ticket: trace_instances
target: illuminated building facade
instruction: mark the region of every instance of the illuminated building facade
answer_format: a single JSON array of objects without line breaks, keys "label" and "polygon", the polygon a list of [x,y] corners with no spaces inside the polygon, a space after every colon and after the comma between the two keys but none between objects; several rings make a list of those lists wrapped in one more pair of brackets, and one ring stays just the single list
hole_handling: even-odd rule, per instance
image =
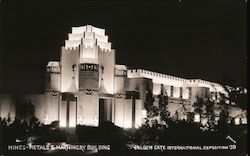
[{"label": "illuminated building facade", "polygon": [[[5,116],[11,111],[13,115],[18,117],[18,108],[10,109],[15,104],[11,99],[21,99],[30,101],[35,107],[35,116],[46,125],[54,121],[59,121],[60,127],[76,127],[76,125],[98,126],[105,121],[111,121],[116,125],[125,128],[135,128],[140,127],[146,114],[144,104],[146,95],[148,91],[152,91],[156,99],[154,105],[158,106],[159,99],[157,97],[163,90],[169,98],[168,109],[173,116],[176,111],[182,113],[183,105],[187,111],[193,111],[192,105],[195,101],[197,97],[206,98],[211,95],[216,100],[220,100],[220,94],[227,96],[227,93],[221,85],[219,84],[198,79],[186,79],[140,69],[129,69],[124,65],[117,65],[115,59],[115,50],[111,48],[111,44],[108,40],[108,36],[105,34],[105,30],[89,25],[84,26],[73,27],[71,32],[68,34],[68,38],[61,50],[60,61],[50,61],[47,66],[46,83],[46,87],[45,94],[37,94],[25,95],[21,97],[3,96],[0,97],[1,107],[6,107],[5,111],[1,110],[1,116]],[[186,114],[180,114],[180,118],[186,119]],[[232,110],[231,116],[237,116]]]}]

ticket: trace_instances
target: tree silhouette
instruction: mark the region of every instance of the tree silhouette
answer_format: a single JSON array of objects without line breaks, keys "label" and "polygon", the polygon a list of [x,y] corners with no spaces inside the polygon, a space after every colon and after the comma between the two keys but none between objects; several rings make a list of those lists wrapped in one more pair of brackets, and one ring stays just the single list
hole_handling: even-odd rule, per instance
[{"label": "tree silhouette", "polygon": [[208,125],[210,130],[214,130],[215,122],[215,117],[214,108],[215,104],[213,100],[211,99],[207,99],[205,102],[206,109],[205,107],[206,112],[206,116],[208,120]]},{"label": "tree silhouette", "polygon": [[223,109],[220,114],[220,117],[218,121],[218,131],[222,133],[228,133],[228,125],[229,115],[228,110],[224,109]]},{"label": "tree silhouette", "polygon": [[146,92],[146,96],[144,105],[146,110],[149,111],[149,108],[152,107],[155,100],[155,98],[153,96],[152,90],[150,89]]},{"label": "tree silhouette", "polygon": [[189,123],[193,123],[194,119],[194,112],[188,112],[187,115],[187,122]]},{"label": "tree silhouette", "polygon": [[174,116],[173,115],[173,120],[177,122],[179,119],[179,114],[177,110],[176,109]]},{"label": "tree silhouette", "polygon": [[159,100],[159,108],[162,109],[166,109],[166,107],[168,104],[168,98],[167,93],[164,92],[163,88],[162,86],[161,92],[158,96]]},{"label": "tree silhouette", "polygon": [[166,122],[167,124],[167,121],[170,115],[170,113],[167,109],[168,101],[168,97],[166,92],[164,92],[163,85],[161,85],[161,92],[158,96],[159,100],[159,110],[160,118],[161,120]]},{"label": "tree silhouette", "polygon": [[27,123],[31,123],[30,122],[33,116],[35,116],[35,106],[31,103],[30,99],[28,102],[24,102],[17,104],[18,108],[17,109],[17,113],[20,119],[23,119],[27,121]]}]

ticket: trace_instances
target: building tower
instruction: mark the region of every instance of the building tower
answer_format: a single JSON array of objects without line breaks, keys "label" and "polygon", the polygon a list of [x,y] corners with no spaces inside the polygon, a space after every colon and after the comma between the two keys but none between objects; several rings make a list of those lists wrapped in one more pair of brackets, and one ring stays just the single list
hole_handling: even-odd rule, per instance
[{"label": "building tower", "polygon": [[59,62],[55,61],[50,61],[47,66],[46,71],[47,71],[46,74],[46,83],[45,92],[48,92],[53,94],[57,94],[59,93],[61,88],[60,89],[61,82],[60,84],[61,77],[60,79],[61,74]]},{"label": "building tower", "polygon": [[112,95],[114,91],[114,79],[115,57],[115,51],[111,48],[111,44],[108,40],[108,36],[105,35],[105,30],[89,25],[85,26],[77,27],[73,27],[71,32],[68,35],[68,40],[65,41],[65,46],[62,47],[60,63],[61,67],[61,86],[60,90],[62,94],[62,100],[60,110],[60,118],[61,126],[74,126],[77,124],[81,124],[93,126],[98,126],[101,116],[105,121],[107,119],[112,120],[109,114],[110,114],[112,106]]}]

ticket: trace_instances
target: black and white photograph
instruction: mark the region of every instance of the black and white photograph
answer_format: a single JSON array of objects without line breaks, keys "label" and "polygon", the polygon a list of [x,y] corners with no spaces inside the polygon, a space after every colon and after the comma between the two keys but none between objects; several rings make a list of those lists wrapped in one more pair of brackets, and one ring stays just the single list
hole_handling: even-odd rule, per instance
[{"label": "black and white photograph", "polygon": [[247,0],[127,0],[25,0],[21,1],[13,0],[0,0],[0,156],[80,156],[84,155],[105,156],[115,155],[160,156],[248,156],[247,141],[248,125],[247,96]]}]

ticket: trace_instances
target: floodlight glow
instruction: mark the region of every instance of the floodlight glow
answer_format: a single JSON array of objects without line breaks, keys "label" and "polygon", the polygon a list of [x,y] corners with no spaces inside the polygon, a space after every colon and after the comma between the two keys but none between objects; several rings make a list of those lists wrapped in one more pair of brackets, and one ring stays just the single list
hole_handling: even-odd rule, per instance
[{"label": "floodlight glow", "polygon": [[59,124],[60,127],[66,127],[66,122],[64,121],[60,121]]},{"label": "floodlight glow", "polygon": [[51,124],[51,121],[47,115],[44,120],[44,125],[48,125]]},{"label": "floodlight glow", "polygon": [[80,125],[84,125],[84,120],[82,116],[79,118],[78,119],[78,124]]},{"label": "floodlight glow", "polygon": [[124,128],[132,128],[132,123],[128,121],[125,121],[124,124]]},{"label": "floodlight glow", "polygon": [[240,123],[240,118],[235,118],[234,123],[235,121],[235,125],[239,125]]},{"label": "floodlight glow", "polygon": [[194,122],[200,122],[200,115],[199,114],[195,114],[194,117]]},{"label": "floodlight glow", "polygon": [[76,123],[73,121],[72,120],[69,124],[69,127],[76,127]]}]

